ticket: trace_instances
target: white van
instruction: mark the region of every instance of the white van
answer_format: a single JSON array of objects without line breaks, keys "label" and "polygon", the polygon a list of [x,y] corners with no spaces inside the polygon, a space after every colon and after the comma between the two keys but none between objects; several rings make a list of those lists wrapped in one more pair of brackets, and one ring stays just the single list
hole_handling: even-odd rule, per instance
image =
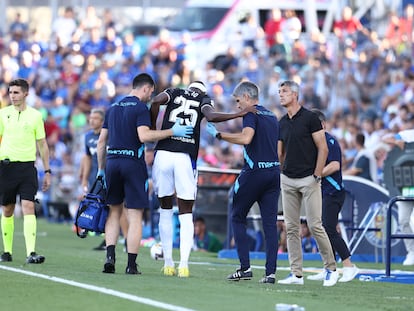
[{"label": "white van", "polygon": [[[238,50],[242,44],[241,37],[239,32],[240,22],[249,12],[255,19],[263,27],[271,9],[278,8],[282,10],[291,9],[295,10],[302,19],[304,29],[318,26],[317,17],[318,14],[325,14],[330,7],[332,2],[331,0],[286,0],[282,1],[270,0],[190,0],[186,2],[185,7],[167,23],[166,27],[177,40],[183,32],[189,32],[192,38],[190,62],[192,68],[202,68],[207,61],[212,60],[216,55],[224,54],[230,45]],[[258,46],[264,46],[264,42],[258,42]]]}]

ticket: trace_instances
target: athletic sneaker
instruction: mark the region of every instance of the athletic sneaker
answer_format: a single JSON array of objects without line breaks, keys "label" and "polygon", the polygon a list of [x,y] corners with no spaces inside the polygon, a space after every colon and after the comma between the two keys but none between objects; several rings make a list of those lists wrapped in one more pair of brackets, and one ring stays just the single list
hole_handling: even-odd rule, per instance
[{"label": "athletic sneaker", "polygon": [[188,278],[190,274],[189,271],[189,269],[187,268],[178,268],[178,271],[177,276],[181,278]]},{"label": "athletic sneaker", "polygon": [[348,282],[354,279],[357,274],[359,273],[359,270],[354,264],[353,267],[345,267],[343,268],[343,272],[342,277],[337,281],[340,282]]},{"label": "athletic sneaker", "polygon": [[310,280],[317,281],[321,281],[325,280],[326,274],[326,270],[323,270],[322,272],[315,274],[307,276],[307,279]]},{"label": "athletic sneaker", "polygon": [[102,251],[102,250],[106,250],[106,244],[104,239],[99,245],[93,248],[93,250]]},{"label": "athletic sneaker", "polygon": [[406,257],[402,264],[405,266],[414,265],[414,252],[410,252],[412,251],[408,252]]},{"label": "athletic sneaker", "polygon": [[4,252],[0,257],[0,262],[11,262],[12,260],[12,255],[8,252]]},{"label": "athletic sneaker", "polygon": [[336,284],[338,280],[339,276],[338,271],[332,271],[328,269],[326,269],[326,274],[325,279],[323,283],[323,286],[332,286]]},{"label": "athletic sneaker", "polygon": [[267,276],[264,276],[261,280],[260,278],[259,283],[263,283],[274,284],[275,282],[275,274],[271,274]]},{"label": "athletic sneaker", "polygon": [[166,266],[162,268],[163,274],[166,276],[175,276],[176,272],[175,267]]},{"label": "athletic sneaker", "polygon": [[298,277],[292,273],[290,273],[285,279],[281,280],[278,281],[278,284],[289,285],[293,284],[294,285],[303,285],[304,283],[304,278],[302,277]]},{"label": "athletic sneaker", "polygon": [[115,258],[109,257],[108,258],[107,256],[106,261],[104,265],[104,268],[102,272],[105,273],[115,273]]},{"label": "athletic sneaker", "polygon": [[133,275],[138,274],[138,275],[142,274],[140,270],[138,270],[138,267],[136,263],[134,267],[127,267],[125,271],[126,274],[131,274]]},{"label": "athletic sneaker", "polygon": [[246,269],[248,270],[242,271],[240,267],[240,269],[237,269],[236,272],[227,276],[227,280],[232,281],[246,280],[250,280],[251,279],[253,275],[251,269],[251,268]]},{"label": "athletic sneaker", "polygon": [[40,264],[44,262],[45,261],[45,257],[41,255],[39,255],[35,252],[31,252],[29,256],[26,259],[26,263],[31,264]]}]

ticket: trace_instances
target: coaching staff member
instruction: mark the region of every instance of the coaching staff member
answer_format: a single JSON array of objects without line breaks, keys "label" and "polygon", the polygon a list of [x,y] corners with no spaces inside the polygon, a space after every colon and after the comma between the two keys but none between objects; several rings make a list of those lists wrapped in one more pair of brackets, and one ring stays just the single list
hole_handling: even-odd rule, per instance
[{"label": "coaching staff member", "polygon": [[322,225],[322,203],[321,180],[322,173],[328,154],[328,149],[323,128],[317,115],[301,106],[298,101],[299,95],[299,85],[293,81],[284,81],[279,86],[279,94],[281,105],[287,109],[287,113],[280,119],[280,133],[278,145],[279,159],[282,165],[281,178],[281,184],[283,213],[286,225],[288,254],[291,272],[287,278],[277,282],[281,284],[303,284],[303,258],[300,234],[300,212],[302,204],[304,205],[308,224],[311,233],[316,239],[320,253],[322,257],[326,273],[323,286],[331,286],[336,284],[338,277],[335,260],[330,242],[325,230]]}]

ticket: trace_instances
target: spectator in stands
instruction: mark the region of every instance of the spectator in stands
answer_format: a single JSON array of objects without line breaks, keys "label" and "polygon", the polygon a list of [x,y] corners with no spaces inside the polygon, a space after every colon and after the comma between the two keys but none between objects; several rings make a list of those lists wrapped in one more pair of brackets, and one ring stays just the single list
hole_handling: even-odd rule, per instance
[{"label": "spectator in stands", "polygon": [[328,149],[323,128],[316,114],[303,107],[299,103],[299,86],[296,82],[288,80],[280,83],[279,94],[281,105],[287,109],[287,113],[280,119],[280,134],[278,140],[278,149],[279,159],[282,165],[281,184],[283,213],[287,231],[287,240],[291,273],[284,279],[277,282],[281,284],[290,284],[303,285],[303,258],[300,234],[300,210],[303,202],[310,231],[317,241],[326,273],[323,286],[332,286],[336,284],[338,277],[338,273],[332,248],[325,230],[322,225],[322,194],[321,187],[322,173],[328,154]]},{"label": "spectator in stands", "polygon": [[283,37],[283,33],[279,32],[275,34],[275,41],[273,44],[269,49],[269,55],[275,62],[275,66],[286,68],[287,62],[291,57],[291,45],[287,44]]},{"label": "spectator in stands", "polygon": [[359,19],[355,18],[353,15],[353,11],[351,7],[345,6],[342,10],[342,14],[340,19],[334,22],[333,30],[336,36],[342,40],[349,38],[356,39],[357,32],[361,32],[368,36],[369,34],[368,30],[364,28]]},{"label": "spectator in stands", "polygon": [[345,170],[343,173],[345,175],[350,175],[365,178],[372,181],[376,183],[378,180],[376,164],[376,161],[373,154],[373,151],[365,148],[364,145],[365,141],[365,137],[363,133],[358,133],[355,138],[354,144],[357,150],[357,154],[350,168]]},{"label": "spectator in stands", "polygon": [[293,10],[286,10],[285,13],[285,18],[281,24],[281,32],[283,33],[284,41],[288,44],[292,44],[297,40],[299,39],[302,31],[302,24],[300,20],[297,16],[295,11]]},{"label": "spectator in stands", "polygon": [[389,23],[386,30],[385,35],[384,37],[389,40],[391,45],[393,46],[397,46],[402,42],[403,36],[407,36],[406,30],[403,24],[402,18],[394,11],[389,12]]},{"label": "spectator in stands", "polygon": [[102,23],[102,24],[104,31],[108,29],[109,28],[114,28],[114,29],[118,26],[116,22],[115,23],[115,18],[113,12],[110,8],[105,8],[103,12]]},{"label": "spectator in stands", "polygon": [[149,47],[149,51],[152,58],[152,62],[154,66],[171,65],[174,48],[174,43],[169,31],[166,29],[161,29],[159,33],[158,41],[154,43]]},{"label": "spectator in stands", "polygon": [[263,39],[264,35],[264,32],[262,28],[255,19],[253,15],[251,13],[247,13],[240,26],[242,41],[243,39],[243,46],[252,48],[255,53],[258,49],[258,42],[256,41]]},{"label": "spectator in stands", "polygon": [[86,57],[90,56],[88,55],[93,55],[101,57],[104,54],[105,50],[105,43],[103,40],[102,41],[100,28],[96,27],[97,28],[91,28],[89,31],[89,35],[90,33],[89,39],[82,44],[81,47],[82,54]]},{"label": "spectator in stands", "polygon": [[[279,245],[278,249],[278,253],[286,253],[287,251],[286,231],[286,227],[284,222],[285,221],[277,219],[278,237],[278,245]],[[282,213],[277,213],[280,215],[282,215]]]},{"label": "spectator in stands", "polygon": [[194,221],[194,242],[193,249],[197,251],[201,251],[216,252],[220,251],[222,248],[222,244],[216,235],[207,229],[205,219],[202,217],[197,217]]},{"label": "spectator in stands", "polygon": [[[308,226],[306,220],[302,220],[301,223],[301,231],[302,245],[302,249],[304,253],[317,253],[318,249],[317,244],[315,239],[311,234]],[[325,272],[322,277],[321,280],[323,280],[325,276]]]},{"label": "spectator in stands", "polygon": [[101,31],[102,24],[102,20],[100,16],[98,16],[95,6],[89,5],[83,15],[80,22],[80,27],[83,31],[87,32],[93,29],[97,29]]},{"label": "spectator in stands", "polygon": [[[24,42],[27,38],[28,32],[28,24],[22,21],[22,17],[20,12],[17,12],[14,20],[11,24],[9,28],[9,32],[12,40],[20,43]],[[25,47],[26,46],[21,46],[21,51],[23,51]]]},{"label": "spectator in stands", "polygon": [[77,24],[74,15],[74,11],[72,7],[66,7],[64,10],[63,15],[56,18],[52,25],[52,36],[56,37],[56,42],[57,46],[66,47],[72,43],[72,37],[75,33],[77,28]]},{"label": "spectator in stands", "polygon": [[271,10],[270,15],[266,21],[264,26],[264,30],[266,39],[267,47],[270,48],[276,43],[276,38],[275,40],[276,34],[277,34],[281,32],[281,25],[284,19],[281,10],[277,8]]},{"label": "spectator in stands", "polygon": [[362,132],[364,135],[364,147],[369,150],[373,149],[377,146],[380,141],[380,133],[379,131],[375,129],[375,123],[376,117],[366,116],[362,118],[361,125]]},{"label": "spectator in stands", "polygon": [[215,59],[213,64],[215,69],[220,70],[227,76],[229,77],[233,77],[237,70],[238,65],[239,61],[237,56],[236,55],[236,51],[234,47],[229,47],[226,52],[225,54],[220,56]]},{"label": "spectator in stands", "polygon": [[406,53],[410,53],[412,45],[412,37],[414,14],[414,8],[413,4],[409,4],[405,7],[403,16],[399,16],[397,12],[393,11],[389,12],[389,20],[387,28],[385,32],[384,38],[388,40],[393,48],[395,48],[398,54]]}]

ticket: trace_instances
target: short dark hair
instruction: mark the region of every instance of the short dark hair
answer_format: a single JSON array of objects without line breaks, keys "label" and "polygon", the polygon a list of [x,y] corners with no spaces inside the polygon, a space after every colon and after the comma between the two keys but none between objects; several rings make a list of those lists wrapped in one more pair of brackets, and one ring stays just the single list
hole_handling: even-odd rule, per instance
[{"label": "short dark hair", "polygon": [[356,139],[356,143],[360,146],[364,146],[365,142],[365,137],[363,133],[357,133],[355,139]]},{"label": "short dark hair", "polygon": [[18,79],[12,80],[9,84],[9,88],[13,86],[17,86],[22,88],[21,89],[25,92],[28,92],[29,88],[29,84],[27,80],[19,78]]},{"label": "short dark hair", "polygon": [[142,87],[144,85],[148,84],[152,86],[155,86],[155,82],[151,76],[149,74],[145,73],[140,73],[133,79],[132,88],[135,89]]},{"label": "short dark hair", "polygon": [[205,219],[201,216],[197,216],[194,220],[194,224],[196,222],[200,222],[205,224]]}]

